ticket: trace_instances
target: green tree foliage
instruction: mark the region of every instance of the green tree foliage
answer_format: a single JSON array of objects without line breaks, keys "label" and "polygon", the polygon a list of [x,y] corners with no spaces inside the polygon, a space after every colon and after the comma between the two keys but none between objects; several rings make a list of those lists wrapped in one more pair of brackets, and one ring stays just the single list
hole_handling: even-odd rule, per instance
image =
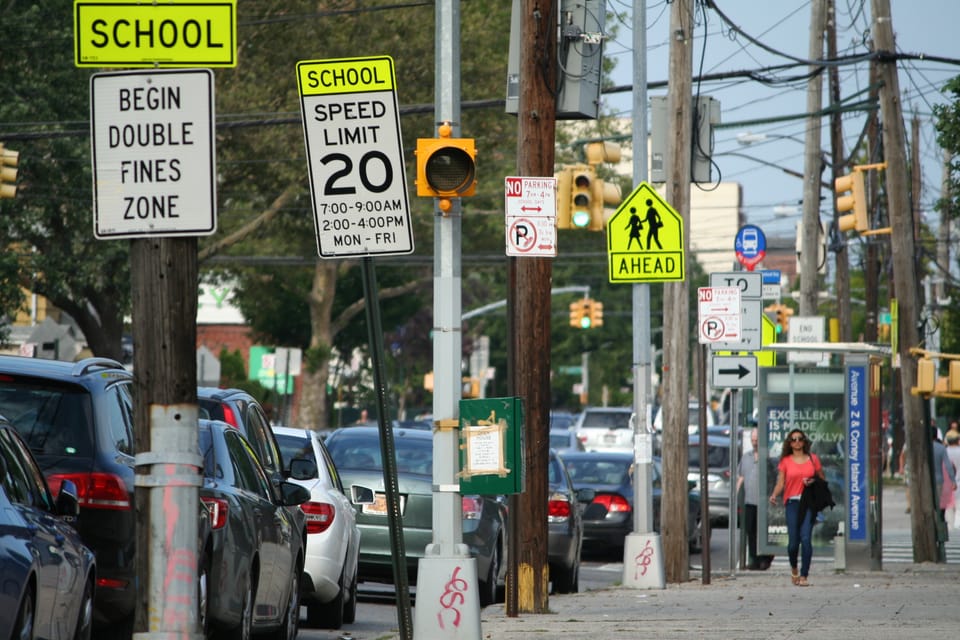
[{"label": "green tree foliage", "polygon": [[[89,140],[89,72],[73,67],[73,27],[70,6],[48,0],[44,2],[7,2],[0,25],[0,141],[20,152],[19,189],[16,198],[0,202],[0,244],[19,256],[19,278],[4,277],[4,282],[15,282],[44,297],[72,316],[82,330],[93,353],[120,359],[123,317],[130,309],[128,243],[124,241],[100,241],[93,239],[91,163]],[[15,312],[17,300],[4,295],[0,300],[7,315]]]}]

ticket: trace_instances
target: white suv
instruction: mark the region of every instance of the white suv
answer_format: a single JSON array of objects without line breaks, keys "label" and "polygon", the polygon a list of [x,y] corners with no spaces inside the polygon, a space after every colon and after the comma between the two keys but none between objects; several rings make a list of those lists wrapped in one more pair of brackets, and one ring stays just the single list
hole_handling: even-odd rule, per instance
[{"label": "white suv", "polygon": [[[696,401],[690,401],[688,405],[688,433],[695,436],[699,431],[699,403]],[[653,425],[655,432],[662,433],[663,419],[662,405],[654,420]],[[708,409],[706,413],[706,426],[710,427],[715,425],[715,417],[712,409]]]},{"label": "white suv", "polygon": [[574,430],[587,451],[633,451],[634,420],[632,407],[587,407],[579,416]]}]

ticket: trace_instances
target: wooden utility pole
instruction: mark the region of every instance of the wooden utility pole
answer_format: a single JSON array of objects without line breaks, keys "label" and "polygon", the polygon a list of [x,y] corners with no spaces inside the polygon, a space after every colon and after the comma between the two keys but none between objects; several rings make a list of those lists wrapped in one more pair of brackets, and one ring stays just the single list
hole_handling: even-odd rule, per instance
[{"label": "wooden utility pole", "polygon": [[[800,316],[814,316],[818,314],[819,276],[819,248],[821,225],[819,212],[821,188],[821,118],[818,114],[822,108],[822,88],[823,78],[817,65],[813,63],[810,68],[811,77],[808,81],[806,111],[808,115],[805,140],[804,183],[801,233],[802,243],[800,289]],[[809,35],[809,56],[811,63],[823,58],[824,27],[825,21],[824,0],[812,0],[811,5],[811,21]]]},{"label": "wooden utility pole", "polygon": [[910,394],[917,381],[917,362],[909,349],[920,345],[919,325],[920,311],[918,274],[920,270],[915,260],[916,248],[907,180],[908,176],[904,125],[895,57],[896,49],[889,0],[872,0],[873,31],[879,59],[878,64],[881,83],[880,96],[889,213],[892,230],[891,239],[894,284],[897,293],[901,392],[906,434],[911,500],[911,519],[915,562],[938,561],[936,528],[929,525],[936,520],[929,460],[927,454],[931,439],[928,427],[925,423],[921,397]]},{"label": "wooden utility pole", "polygon": [[170,632],[169,637],[188,637],[198,629],[196,601],[199,492],[201,459],[197,437],[196,325],[198,280],[197,237],[135,239],[130,245],[135,385],[134,427],[137,456],[136,518],[138,583],[135,629],[140,632]]},{"label": "wooden utility pole", "polygon": [[[688,468],[688,405],[691,358],[689,327],[689,285],[687,281],[664,284],[663,323],[663,390],[662,457],[663,473],[661,515],[661,538],[663,542],[665,578],[667,582],[686,582],[689,578],[687,534]],[[694,35],[694,0],[674,0],[671,6],[670,27],[668,110],[667,181],[665,187],[666,200],[683,219],[683,256],[689,256],[691,149],[692,123],[692,46]]]},{"label": "wooden utility pole", "polygon": [[946,278],[950,271],[951,219],[951,204],[950,167],[952,163],[952,155],[950,151],[944,149],[943,156],[943,169],[941,187],[941,212],[936,254],[938,267],[937,271],[938,281],[934,289],[934,299],[938,302],[947,297],[947,285]]},{"label": "wooden utility pole", "polygon": [[[835,265],[835,295],[839,328],[839,337],[841,342],[850,342],[852,333],[851,308],[850,300],[851,294],[849,268],[849,253],[845,242],[839,240],[834,247]],[[843,165],[843,133],[842,118],[839,108],[841,96],[838,65],[830,65],[829,70],[829,103],[833,110],[830,117],[831,149],[831,184],[845,172]],[[827,17],[827,57],[832,60],[837,57],[836,15],[835,0],[828,0]],[[837,227],[840,216],[836,206],[838,194],[833,190],[833,229],[839,234]]]},{"label": "wooden utility pole", "polygon": [[[547,515],[549,443],[550,375],[550,329],[552,258],[509,258],[510,292],[509,298],[513,358],[511,378],[514,394],[525,400],[525,431],[526,481],[525,492],[511,499],[512,536],[510,562],[517,572],[508,585],[507,613],[548,613]],[[520,88],[518,114],[518,176],[552,176],[554,171],[556,66],[556,25],[550,5],[537,0],[521,0]],[[511,594],[515,582],[516,595]]]}]

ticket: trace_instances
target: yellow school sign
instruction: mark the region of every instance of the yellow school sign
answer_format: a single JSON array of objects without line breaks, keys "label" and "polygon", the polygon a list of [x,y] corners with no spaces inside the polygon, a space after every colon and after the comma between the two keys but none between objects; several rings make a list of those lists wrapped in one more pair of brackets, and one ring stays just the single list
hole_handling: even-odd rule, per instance
[{"label": "yellow school sign", "polygon": [[236,0],[166,0],[161,3],[132,0],[74,0],[75,66],[80,67],[232,67],[237,64],[237,33]]},{"label": "yellow school sign", "polygon": [[684,280],[683,219],[648,183],[643,182],[627,197],[607,223],[609,278],[610,283],[633,282],[663,282]]}]

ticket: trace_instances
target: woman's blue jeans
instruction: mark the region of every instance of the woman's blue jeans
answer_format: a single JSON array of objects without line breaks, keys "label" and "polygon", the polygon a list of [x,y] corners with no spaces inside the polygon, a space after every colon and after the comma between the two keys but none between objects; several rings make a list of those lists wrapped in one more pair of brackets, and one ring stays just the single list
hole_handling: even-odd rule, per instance
[{"label": "woman's blue jeans", "polygon": [[813,512],[808,509],[804,516],[803,523],[799,522],[799,514],[800,500],[788,500],[785,509],[786,522],[788,533],[788,543],[787,548],[789,561],[792,568],[797,567],[798,557],[798,550],[800,554],[800,576],[808,576],[813,550],[812,544]]}]

